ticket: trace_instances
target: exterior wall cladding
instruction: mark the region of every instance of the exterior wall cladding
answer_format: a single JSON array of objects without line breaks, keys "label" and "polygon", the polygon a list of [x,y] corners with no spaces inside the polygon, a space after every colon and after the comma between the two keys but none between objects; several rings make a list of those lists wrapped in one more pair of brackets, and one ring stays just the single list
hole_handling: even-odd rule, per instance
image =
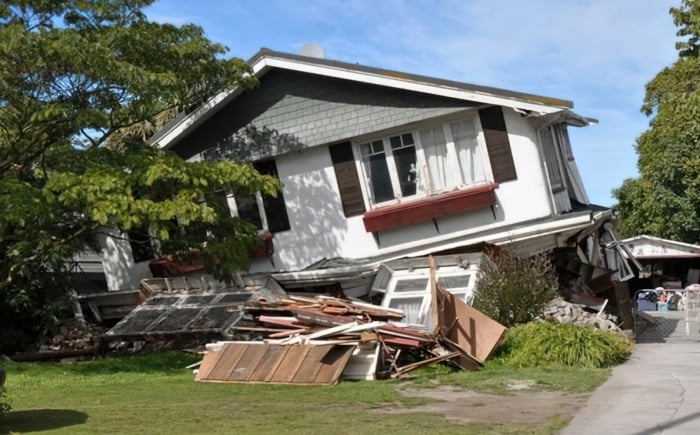
[{"label": "exterior wall cladding", "polygon": [[[206,124],[206,128],[200,128],[175,146],[175,151],[186,158],[226,139],[242,127],[251,123],[260,128],[267,127],[292,136],[298,143],[305,147],[327,144],[402,125],[460,111],[473,106],[469,102],[335,79],[313,76],[302,73],[273,70],[261,78],[259,87],[240,96],[231,104],[212,117]],[[282,153],[287,150],[281,149],[277,153]]]}]

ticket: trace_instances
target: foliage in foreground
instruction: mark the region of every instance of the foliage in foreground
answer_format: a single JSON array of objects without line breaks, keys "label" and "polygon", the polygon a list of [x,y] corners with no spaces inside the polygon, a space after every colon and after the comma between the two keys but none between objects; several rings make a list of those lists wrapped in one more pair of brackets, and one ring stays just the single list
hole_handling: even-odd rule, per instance
[{"label": "foliage in foreground", "polygon": [[606,368],[622,363],[634,348],[634,343],[626,337],[592,328],[569,324],[539,323],[521,325],[510,330],[498,351],[499,357],[504,364],[516,367],[541,367],[560,366],[580,368]]},{"label": "foliage in foreground", "polygon": [[6,391],[1,387],[0,388],[0,417],[1,417],[6,414],[11,410],[11,405],[8,403],[6,395]]},{"label": "foliage in foreground", "polygon": [[495,320],[508,327],[529,322],[541,316],[546,303],[557,295],[558,284],[553,264],[548,256],[540,255],[524,258],[506,250],[492,252],[482,266],[474,293],[474,307],[478,309]]},{"label": "foliage in foreground", "polygon": [[68,260],[109,233],[144,247],[151,247],[147,237],[154,237],[158,255],[179,254],[189,248],[197,248],[211,272],[221,279],[231,279],[235,271],[247,267],[250,248],[259,242],[255,228],[218,206],[224,192],[252,198],[256,192],[274,196],[282,186],[276,178],[261,175],[249,165],[230,162],[187,162],[170,152],[152,147],[147,139],[179,113],[188,112],[216,93],[235,87],[251,88],[255,83],[249,66],[239,59],[224,59],[227,48],[208,39],[200,27],[189,24],[177,26],[149,21],[144,11],[154,0],[64,1],[29,0],[0,3],[0,211],[0,353],[13,351],[27,344],[66,303],[62,303],[70,284]]},{"label": "foliage in foreground", "polygon": [[6,381],[6,373],[3,367],[0,365],[0,418],[5,414],[10,411],[11,407],[7,401],[6,392],[4,385]]}]

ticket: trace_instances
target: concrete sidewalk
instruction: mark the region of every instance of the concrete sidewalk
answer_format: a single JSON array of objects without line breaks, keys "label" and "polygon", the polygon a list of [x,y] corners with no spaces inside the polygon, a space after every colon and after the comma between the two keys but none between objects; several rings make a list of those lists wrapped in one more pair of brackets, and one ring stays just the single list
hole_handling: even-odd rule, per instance
[{"label": "concrete sidewalk", "polygon": [[698,339],[696,322],[686,322],[680,319],[673,319],[665,325],[673,326],[657,337],[651,334],[652,339],[639,344],[628,362],[614,369],[610,378],[595,391],[585,406],[562,433],[568,435],[603,434],[670,434],[700,434],[700,343]]}]

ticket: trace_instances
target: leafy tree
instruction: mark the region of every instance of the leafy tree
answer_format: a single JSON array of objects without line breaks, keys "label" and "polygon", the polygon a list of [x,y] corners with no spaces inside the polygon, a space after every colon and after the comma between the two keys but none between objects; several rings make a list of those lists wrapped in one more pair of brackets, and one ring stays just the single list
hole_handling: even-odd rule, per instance
[{"label": "leafy tree", "polygon": [[[154,238],[161,254],[182,254],[195,247],[204,255],[206,265],[218,278],[231,279],[233,272],[247,266],[249,251],[258,241],[253,227],[218,208],[222,191],[249,195],[256,191],[274,195],[280,188],[279,180],[258,174],[251,166],[230,162],[187,162],[171,153],[151,147],[146,140],[177,114],[191,110],[215,93],[235,86],[250,87],[256,83],[247,64],[238,59],[223,59],[226,48],[207,39],[201,28],[194,25],[175,26],[148,21],[143,11],[153,0],[19,0],[0,2],[0,211],[0,315],[0,353],[3,347],[2,331],[34,331],[56,312],[69,285],[66,261],[86,246],[94,245],[95,235],[110,230],[147,230]],[[5,335],[5,340],[17,342],[18,338]]]},{"label": "leafy tree", "polygon": [[622,186],[613,192],[619,203],[615,206],[621,216],[621,233],[627,235],[647,234],[692,243],[700,243],[700,0],[683,0],[680,7],[671,9],[670,13],[679,29],[677,34],[680,38],[676,45],[680,57],[673,65],[662,70],[647,86],[642,111],[651,117],[650,128],[637,139],[639,178],[625,180]]}]

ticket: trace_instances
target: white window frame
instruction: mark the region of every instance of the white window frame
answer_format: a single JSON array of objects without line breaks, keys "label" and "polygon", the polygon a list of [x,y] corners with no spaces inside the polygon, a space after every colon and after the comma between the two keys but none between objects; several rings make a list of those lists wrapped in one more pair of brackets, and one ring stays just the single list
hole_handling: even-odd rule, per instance
[{"label": "white window frame", "polygon": [[[465,116],[446,118],[440,120],[422,123],[411,129],[395,129],[381,135],[367,136],[353,141],[353,151],[355,155],[358,174],[362,175],[361,187],[365,200],[365,206],[369,209],[395,204],[455,190],[463,189],[494,181],[483,129],[476,113]],[[455,142],[451,129],[451,123],[462,122],[470,120],[474,123],[479,156],[484,173],[483,181],[467,184],[463,177]],[[418,170],[416,194],[404,197],[401,193],[400,182],[390,141],[391,137],[404,135],[409,133],[412,135],[416,153],[416,165]],[[365,156],[362,151],[362,146],[377,141],[382,142],[394,198],[386,201],[375,202],[365,162]],[[432,189],[432,180],[428,168],[424,145],[420,136],[421,130],[443,128],[449,170],[446,170],[446,186],[441,189]]]},{"label": "white window frame", "polygon": [[[433,326],[430,311],[432,296],[430,289],[430,272],[428,268],[423,268],[412,270],[399,270],[391,271],[391,276],[385,289],[381,288],[373,288],[373,291],[384,292],[384,297],[381,305],[388,308],[394,300],[422,298],[420,308],[416,319],[404,319],[403,322],[416,325],[421,325],[426,327],[430,330]],[[473,291],[476,284],[478,269],[476,266],[470,266],[466,269],[459,266],[441,267],[437,274],[438,283],[445,279],[460,277],[468,277],[467,287],[447,288],[444,289],[457,296],[466,303],[471,303],[473,296]],[[411,291],[396,291],[397,285],[402,281],[412,280],[415,279],[425,279],[426,285],[423,289]]]},{"label": "white window frame", "polygon": [[[260,218],[262,228],[258,228],[258,233],[270,232],[269,228],[267,216],[265,211],[263,199],[262,194],[257,190],[254,195]],[[240,217],[239,213],[235,195],[229,193],[226,196],[227,203],[232,217]]]}]

